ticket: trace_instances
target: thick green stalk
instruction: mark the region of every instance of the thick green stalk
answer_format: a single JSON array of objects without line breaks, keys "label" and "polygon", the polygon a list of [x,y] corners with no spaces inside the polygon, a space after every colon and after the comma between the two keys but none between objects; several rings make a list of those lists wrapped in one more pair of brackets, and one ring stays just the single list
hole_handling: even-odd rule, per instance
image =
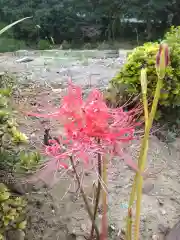
[{"label": "thick green stalk", "polygon": [[[138,166],[140,170],[139,174],[138,171],[135,176],[130,197],[128,212],[132,209],[132,206],[136,196],[136,192],[139,197],[137,200],[136,205],[136,226],[135,231],[136,235],[135,236],[137,240],[139,237],[139,233],[140,213],[140,209],[142,190],[143,181],[142,177],[141,172],[143,172],[146,162],[148,146],[148,142],[150,130],[152,126],[153,120],[156,112],[157,106],[159,100],[161,87],[162,87],[162,79],[159,78],[157,84],[153,103],[150,115],[148,118],[148,124],[145,124],[145,134],[142,142],[140,154],[138,161]],[[128,217],[127,225],[127,229],[126,232],[127,240],[131,240],[132,238],[131,234],[129,232],[131,222]],[[144,104],[144,108],[147,108],[148,104],[146,104],[143,100]]]},{"label": "thick green stalk", "polygon": [[128,212],[127,221],[126,225],[127,223],[126,232],[126,240],[131,240],[132,238],[132,209],[133,203],[135,199],[136,193],[136,175],[133,183],[132,190],[130,196],[130,198],[128,206]]},{"label": "thick green stalk", "polygon": [[159,78],[157,84],[151,111],[148,121],[148,123],[145,129],[145,133],[144,138],[142,143],[142,147],[140,153],[139,161],[138,162],[139,172],[137,172],[135,179],[137,180],[136,182],[137,194],[136,209],[135,228],[135,240],[139,240],[139,232],[140,220],[141,204],[142,194],[143,178],[141,174],[144,170],[146,162],[147,157],[148,145],[149,136],[150,132],[157,108],[158,103],[162,86],[162,80],[163,79]]},{"label": "thick green stalk", "polygon": [[[127,240],[131,240],[132,238],[132,207],[135,199],[136,193],[136,186],[137,180],[137,176],[136,174],[135,178],[132,188],[131,195],[130,193],[130,198],[128,208],[127,225],[126,234],[126,238]],[[148,104],[146,92],[146,89],[142,89],[142,94],[144,110],[145,120],[145,128],[147,128],[149,115],[148,108]],[[145,80],[146,82],[146,79]]]}]

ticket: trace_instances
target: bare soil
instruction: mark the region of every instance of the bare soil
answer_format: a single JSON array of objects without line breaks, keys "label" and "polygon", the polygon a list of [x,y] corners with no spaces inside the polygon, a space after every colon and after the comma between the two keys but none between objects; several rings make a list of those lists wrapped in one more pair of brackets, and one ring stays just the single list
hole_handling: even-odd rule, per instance
[{"label": "bare soil", "polygon": [[[77,184],[72,174],[63,174],[63,171],[58,173],[59,178],[57,182],[53,177],[47,179],[48,188],[44,188],[37,182],[37,192],[29,193],[27,196],[29,200],[28,211],[28,227],[26,233],[26,240],[33,240],[71,240],[75,239],[82,240],[90,232],[91,224],[85,211],[83,201],[77,189]],[[148,171],[153,174],[144,181],[141,220],[141,239],[164,239],[165,231],[167,227],[171,228],[179,221],[180,201],[180,138],[168,145],[158,140],[155,136],[151,136],[148,158]],[[50,76],[49,82],[45,81],[38,81],[38,78],[33,78],[36,82],[28,80],[31,84],[25,85],[25,80],[23,76],[27,76],[38,72],[34,70],[36,58],[31,64],[17,64],[12,56],[4,56],[3,54],[1,63],[3,70],[13,70],[23,83],[16,94],[15,103],[17,110],[21,112],[17,117],[21,129],[29,138],[32,145],[37,148],[41,149],[45,127],[51,127],[53,136],[60,134],[61,130],[57,122],[48,121],[41,119],[30,118],[23,114],[27,111],[34,111],[38,109],[52,109],[53,104],[58,104],[67,84],[67,75],[63,83],[61,75],[54,82],[52,78],[55,73]],[[127,208],[125,207],[128,201],[134,174],[124,163],[121,159],[115,159],[108,165],[108,204],[109,240],[123,239],[122,233],[125,226],[125,218],[127,214]],[[88,84],[83,84],[82,76],[85,76],[85,72],[88,68],[98,73],[99,78],[106,76],[109,80],[115,74],[118,68],[117,59],[99,60],[94,63],[89,64],[84,68],[81,63],[78,67],[79,75],[75,74],[74,81],[81,85],[86,89]],[[85,171],[83,185],[91,201],[93,199],[93,182],[97,180],[97,175],[89,166]],[[136,161],[139,151],[139,140],[133,142],[129,150],[132,154]],[[94,77],[94,86],[102,88],[106,87],[107,81],[99,83],[98,78]],[[54,71],[54,67],[49,66],[50,72]],[[41,61],[40,68],[44,68]],[[168,238],[173,240],[180,238]],[[88,62],[93,62],[91,58]],[[42,75],[42,71],[38,76]]]}]

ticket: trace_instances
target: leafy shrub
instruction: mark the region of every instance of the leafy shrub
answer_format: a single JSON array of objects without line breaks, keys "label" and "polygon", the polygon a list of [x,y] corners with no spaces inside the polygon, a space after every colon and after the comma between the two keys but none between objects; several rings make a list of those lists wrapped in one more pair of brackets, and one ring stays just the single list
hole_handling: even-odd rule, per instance
[{"label": "leafy shrub", "polygon": [[43,39],[39,40],[39,41],[37,45],[37,48],[40,50],[45,50],[50,49],[50,43],[46,40]]},{"label": "leafy shrub", "polygon": [[173,26],[172,26],[169,31],[169,33],[168,31],[165,35],[165,39],[170,46],[173,44],[180,44],[180,26],[175,27]]},{"label": "leafy shrub", "polygon": [[4,76],[0,76],[0,169],[7,169],[16,168],[16,164],[20,168],[27,170],[33,169],[37,165],[40,160],[39,154],[37,152],[33,152],[27,153],[29,152],[23,150],[23,144],[25,149],[26,149],[28,142],[26,135],[22,133],[18,130],[18,126],[14,118],[14,116],[17,114],[11,106],[11,95],[13,91],[13,88],[16,82],[16,80],[11,76],[7,74],[2,75]]},{"label": "leafy shrub", "polygon": [[26,45],[24,41],[11,38],[0,38],[0,51],[1,53],[8,52],[13,52],[21,49],[25,49],[26,47]]},{"label": "leafy shrub", "polygon": [[85,44],[84,44],[83,48],[89,50],[93,48],[91,44],[92,43],[87,43]]},{"label": "leafy shrub", "polygon": [[25,214],[26,206],[27,203],[26,202],[22,197],[18,197],[12,196],[8,189],[7,188],[4,184],[0,183],[0,216],[1,214],[0,223],[0,239],[4,239],[4,236],[3,236],[6,231],[10,229],[19,229],[24,230],[26,226]]},{"label": "leafy shrub", "polygon": [[71,45],[68,41],[64,40],[61,45],[61,47],[63,50],[67,50],[71,48]]},{"label": "leafy shrub", "polygon": [[[148,97],[153,99],[157,78],[155,67],[156,56],[158,49],[159,43],[152,43],[150,42],[145,44],[134,49],[132,53],[128,57],[127,62],[122,68],[118,74],[113,78],[110,84],[109,93],[112,89],[116,89],[116,98],[119,99],[119,95],[127,96],[123,99],[126,101],[127,99],[126,97],[129,97],[133,95],[137,96],[141,91],[140,75],[140,71],[143,66],[147,66],[148,86]],[[170,50],[171,55],[170,57],[171,61],[171,65],[167,68],[167,72],[160,98],[159,105],[166,107],[170,106],[172,107],[180,105],[180,49],[176,44],[172,44]],[[111,94],[107,97],[111,100]],[[122,90],[123,85],[123,92]]]},{"label": "leafy shrub", "polygon": [[[5,176],[0,174],[0,240],[1,240],[8,230],[12,229],[24,229],[26,226],[25,213],[26,201],[21,197],[15,197],[11,195],[10,190],[2,183],[6,182],[7,184],[12,181],[9,177],[9,173],[21,170],[21,172],[27,172],[32,171],[37,168],[38,164],[40,160],[40,155],[36,152],[28,152],[27,148],[28,140],[25,134],[21,133],[18,129],[18,126],[14,118],[15,113],[11,105],[11,95],[15,81],[13,78],[8,75],[0,76],[0,173],[5,172]],[[22,149],[24,144],[24,150]],[[9,88],[6,87],[9,86]]]},{"label": "leafy shrub", "polygon": [[97,47],[98,50],[106,50],[111,49],[110,44],[109,46],[109,42],[108,44],[105,40],[104,42],[100,43]]},{"label": "leafy shrub", "polygon": [[[13,38],[13,32],[12,28],[11,29],[7,29],[9,30],[5,32],[3,34],[4,37],[9,38]],[[4,22],[0,22],[0,29],[2,29],[6,27],[8,25]]]}]

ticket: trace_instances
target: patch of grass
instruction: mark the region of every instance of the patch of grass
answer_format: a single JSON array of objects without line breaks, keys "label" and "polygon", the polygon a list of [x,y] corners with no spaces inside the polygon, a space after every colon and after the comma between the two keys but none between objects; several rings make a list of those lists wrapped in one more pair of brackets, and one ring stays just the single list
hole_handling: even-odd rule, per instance
[{"label": "patch of grass", "polygon": [[38,50],[47,50],[51,48],[50,43],[46,40],[43,39],[39,40],[39,41],[37,45]]},{"label": "patch of grass", "polygon": [[0,38],[0,51],[1,53],[8,52],[13,52],[21,49],[25,49],[26,47],[26,46],[25,42],[21,40],[17,40],[12,38],[8,38],[4,37],[5,38]]}]

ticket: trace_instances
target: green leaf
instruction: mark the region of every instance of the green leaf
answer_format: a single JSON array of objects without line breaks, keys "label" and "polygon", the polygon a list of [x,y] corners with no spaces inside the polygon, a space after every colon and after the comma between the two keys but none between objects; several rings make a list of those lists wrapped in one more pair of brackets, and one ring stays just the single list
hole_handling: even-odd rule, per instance
[{"label": "green leaf", "polygon": [[17,224],[17,228],[23,230],[26,228],[27,222],[26,220],[22,221],[21,223]]},{"label": "green leaf", "polygon": [[0,36],[2,34],[15,25],[27,19],[33,18],[31,17],[26,17],[24,18],[23,18],[12,23],[8,25],[2,29],[0,31]]}]

